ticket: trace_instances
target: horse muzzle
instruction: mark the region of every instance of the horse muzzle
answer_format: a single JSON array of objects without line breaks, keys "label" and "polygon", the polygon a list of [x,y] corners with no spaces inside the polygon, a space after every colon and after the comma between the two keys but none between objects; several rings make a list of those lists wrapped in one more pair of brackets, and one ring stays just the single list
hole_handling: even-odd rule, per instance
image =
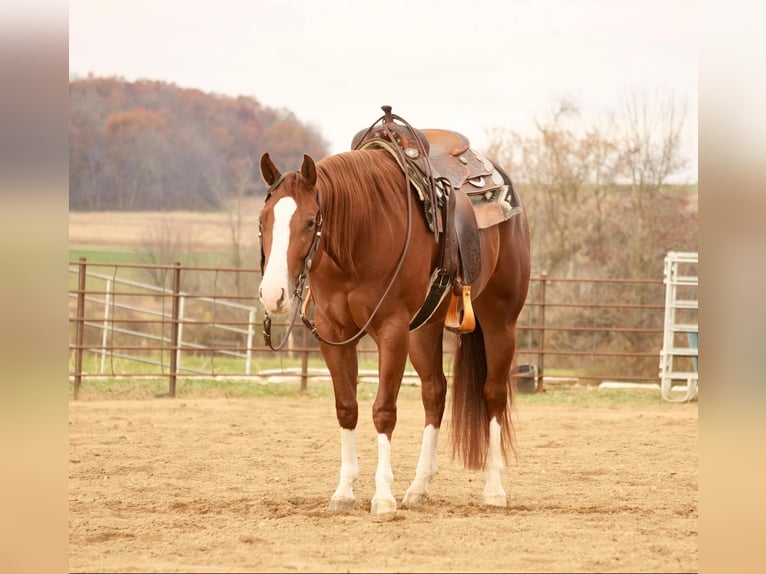
[{"label": "horse muzzle", "polygon": [[259,290],[259,298],[261,303],[269,315],[279,315],[287,313],[290,307],[290,299],[286,288],[277,286],[265,286],[262,284]]}]

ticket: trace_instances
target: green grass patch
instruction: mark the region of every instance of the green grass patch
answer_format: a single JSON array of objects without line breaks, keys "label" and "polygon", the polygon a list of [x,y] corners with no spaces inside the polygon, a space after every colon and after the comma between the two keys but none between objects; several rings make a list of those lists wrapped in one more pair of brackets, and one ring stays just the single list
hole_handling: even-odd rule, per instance
[{"label": "green grass patch", "polygon": [[531,404],[544,404],[567,405],[586,407],[590,405],[608,405],[617,408],[623,406],[671,404],[663,400],[659,390],[649,388],[645,389],[600,389],[594,385],[550,385],[541,393],[528,394],[516,393],[516,400],[518,405]]},{"label": "green grass patch", "polygon": [[[129,351],[141,357],[164,365],[148,363],[117,356],[107,356],[104,361],[104,368],[102,373],[101,364],[102,359],[100,353],[86,352],[83,357],[83,373],[91,375],[101,374],[114,377],[126,374],[130,375],[141,374],[149,376],[167,373],[169,369],[170,352],[161,353],[157,352],[149,353],[138,351]],[[246,360],[242,358],[205,354],[185,354],[181,357],[179,378],[184,375],[184,369],[197,371],[201,371],[217,375],[246,375]],[[293,371],[301,368],[301,359],[268,352],[256,352],[252,358],[250,374],[255,375],[276,370],[286,370]],[[326,364],[317,351],[314,356],[309,358],[308,370],[326,369]],[[359,360],[360,371],[377,370],[377,362]],[[71,351],[69,362],[70,373],[74,373],[75,363],[75,354]]]},{"label": "green grass patch", "polygon": [[[176,398],[225,398],[300,397],[308,399],[333,398],[332,384],[326,380],[318,381],[310,378],[305,392],[301,392],[299,376],[288,376],[278,382],[266,382],[258,377],[234,380],[206,378],[185,378],[180,376],[176,383]],[[544,393],[527,394],[517,393],[515,402],[518,408],[523,409],[525,405],[567,405],[580,408],[587,408],[591,406],[607,406],[615,408],[664,405],[668,408],[675,408],[679,406],[664,401],[658,391],[653,389],[599,389],[595,386],[581,385],[560,385],[547,387]],[[82,380],[80,396],[81,400],[115,400],[124,399],[143,400],[167,397],[169,389],[169,379],[161,377],[143,377],[97,379],[87,377]],[[376,383],[359,382],[357,396],[360,401],[370,401],[375,398],[378,388]],[[403,384],[400,391],[400,400],[420,401],[421,389],[418,385]],[[74,395],[73,381],[69,381],[70,398]]]},{"label": "green grass patch", "polygon": [[[196,399],[211,398],[256,398],[271,397],[300,397],[308,399],[333,398],[332,384],[327,382],[310,381],[305,392],[301,392],[299,380],[263,383],[257,378],[246,380],[187,379],[179,378],[176,383],[176,398]],[[161,378],[147,379],[138,378],[126,379],[83,379],[80,391],[80,400],[90,401],[101,400],[144,400],[168,397],[169,381]],[[359,383],[357,390],[357,398],[361,401],[373,401],[379,385],[372,383]],[[420,400],[420,388],[412,385],[403,385],[400,392],[400,400]],[[70,398],[74,392],[74,384],[70,381],[69,386]]]},{"label": "green grass patch", "polygon": [[[88,262],[98,263],[129,264],[148,264],[155,263],[150,254],[144,251],[103,247],[91,247],[87,248],[69,248],[69,261],[77,261],[84,256]],[[231,266],[230,256],[225,253],[219,252],[196,251],[178,253],[173,255],[173,263],[178,262],[186,266]]]},{"label": "green grass patch", "polygon": [[145,255],[133,250],[129,250],[106,248],[69,248],[69,261],[77,261],[82,257],[86,258],[88,262],[101,263],[130,264],[145,262]]}]

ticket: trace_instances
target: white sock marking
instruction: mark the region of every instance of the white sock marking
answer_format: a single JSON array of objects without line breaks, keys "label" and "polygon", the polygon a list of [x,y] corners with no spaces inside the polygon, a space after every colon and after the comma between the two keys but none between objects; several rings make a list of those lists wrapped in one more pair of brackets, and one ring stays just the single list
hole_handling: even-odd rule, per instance
[{"label": "white sock marking", "polygon": [[391,465],[391,442],[385,434],[382,433],[377,435],[378,449],[378,464],[375,477],[377,486],[379,490],[381,486],[390,488],[393,482],[393,473]]},{"label": "white sock marking", "polygon": [[338,500],[352,500],[355,498],[353,492],[353,483],[359,476],[359,468],[355,435],[355,430],[340,428],[341,442],[341,458],[340,479],[339,484],[331,499]]},{"label": "white sock marking", "polygon": [[[286,311],[288,307],[287,300],[290,296],[289,288],[287,262],[287,254],[290,238],[290,223],[293,215],[297,209],[297,205],[294,199],[290,197],[282,197],[274,207],[274,220],[272,232],[272,244],[268,263],[265,269],[260,287],[260,301],[271,315]],[[280,308],[278,301],[285,297],[284,306]]]},{"label": "white sock marking", "polygon": [[439,429],[436,429],[433,425],[429,424],[424,428],[421,449],[419,459],[417,464],[415,477],[406,492],[405,497],[405,501],[412,502],[418,502],[419,496],[427,496],[430,479],[436,474],[437,468],[436,456],[439,436]]},{"label": "white sock marking", "polygon": [[484,491],[485,501],[490,497],[498,499],[501,497],[505,499],[505,492],[502,485],[502,471],[504,467],[501,446],[501,428],[499,423],[494,416],[489,423],[489,440],[487,457],[485,469],[487,474]]},{"label": "white sock marking", "polygon": [[378,512],[391,512],[396,510],[396,502],[393,496],[391,489],[393,482],[393,473],[391,465],[391,442],[385,434],[381,433],[377,435],[378,449],[378,463],[375,477],[376,487],[376,491],[372,501],[373,513]]},{"label": "white sock marking", "polygon": [[423,438],[420,455],[417,467],[417,474],[424,474],[429,477],[436,473],[437,468],[436,459],[436,453],[438,444],[439,430],[430,424],[424,428],[423,434]]}]

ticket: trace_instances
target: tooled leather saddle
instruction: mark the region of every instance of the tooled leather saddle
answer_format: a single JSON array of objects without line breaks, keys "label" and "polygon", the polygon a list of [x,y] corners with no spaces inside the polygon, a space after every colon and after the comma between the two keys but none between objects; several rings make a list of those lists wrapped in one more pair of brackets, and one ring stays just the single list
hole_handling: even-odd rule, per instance
[{"label": "tooled leather saddle", "polygon": [[446,329],[459,333],[471,332],[476,326],[471,304],[471,285],[479,276],[481,269],[481,253],[479,229],[489,227],[509,218],[520,210],[510,180],[489,161],[471,148],[468,138],[458,132],[441,129],[418,130],[391,112],[391,106],[382,106],[384,114],[368,129],[359,131],[352,140],[352,149],[380,148],[389,152],[407,175],[422,202],[426,220],[439,245],[439,260],[432,274],[430,287],[423,305],[410,323],[410,329],[416,329],[429,319],[446,295],[448,286],[452,285],[452,296],[445,324]]}]

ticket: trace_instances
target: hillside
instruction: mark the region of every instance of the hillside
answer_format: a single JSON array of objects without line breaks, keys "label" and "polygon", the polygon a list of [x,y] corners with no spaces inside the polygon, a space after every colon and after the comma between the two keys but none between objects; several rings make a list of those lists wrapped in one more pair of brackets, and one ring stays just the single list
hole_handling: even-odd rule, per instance
[{"label": "hillside", "polygon": [[253,97],[226,97],[159,81],[128,82],[121,78],[91,77],[71,80],[69,87],[69,165],[70,209],[79,211],[218,210],[233,198],[262,193],[264,189],[258,173],[258,160],[268,150],[278,165],[298,165],[305,152],[319,158],[327,154],[327,144],[312,128],[300,122],[291,111],[263,106]]}]

